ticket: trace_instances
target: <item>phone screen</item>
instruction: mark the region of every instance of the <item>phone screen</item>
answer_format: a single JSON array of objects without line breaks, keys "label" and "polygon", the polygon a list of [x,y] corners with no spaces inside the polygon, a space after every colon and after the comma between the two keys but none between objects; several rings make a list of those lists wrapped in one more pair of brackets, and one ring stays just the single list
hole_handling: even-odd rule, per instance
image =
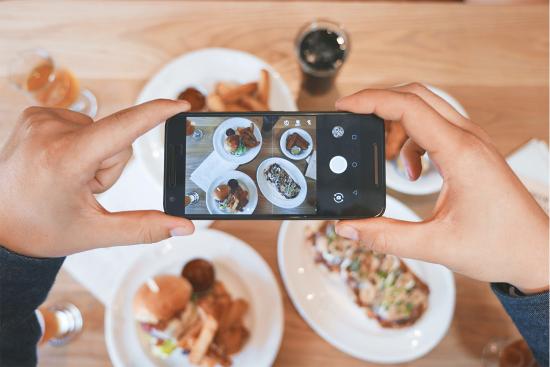
[{"label": "phone screen", "polygon": [[383,167],[383,123],[374,116],[339,113],[309,114],[281,113],[255,114],[207,114],[183,114],[168,121],[166,131],[168,164],[166,177],[165,206],[167,212],[192,218],[230,217],[279,218],[319,218],[355,216],[374,216],[382,213],[385,202]]}]

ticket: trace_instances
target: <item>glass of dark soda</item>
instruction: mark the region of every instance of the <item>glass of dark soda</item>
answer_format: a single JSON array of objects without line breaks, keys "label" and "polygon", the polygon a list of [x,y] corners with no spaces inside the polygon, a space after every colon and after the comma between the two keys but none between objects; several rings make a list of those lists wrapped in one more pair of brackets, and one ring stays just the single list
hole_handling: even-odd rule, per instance
[{"label": "glass of dark soda", "polygon": [[303,75],[302,88],[312,95],[317,95],[325,93],[332,87],[335,78],[338,72],[344,63],[350,52],[350,41],[348,36],[344,29],[338,24],[327,20],[316,20],[307,24],[300,29],[295,42],[296,52]]}]

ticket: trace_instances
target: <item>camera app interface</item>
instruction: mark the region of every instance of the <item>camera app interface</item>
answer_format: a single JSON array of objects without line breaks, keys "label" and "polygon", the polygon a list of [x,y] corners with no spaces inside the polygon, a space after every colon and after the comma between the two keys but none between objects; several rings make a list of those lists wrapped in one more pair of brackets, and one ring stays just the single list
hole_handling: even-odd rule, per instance
[{"label": "camera app interface", "polygon": [[240,117],[216,116],[187,117],[186,125],[185,214],[244,215],[314,215],[317,211],[317,157],[316,116],[277,116],[269,115]]}]

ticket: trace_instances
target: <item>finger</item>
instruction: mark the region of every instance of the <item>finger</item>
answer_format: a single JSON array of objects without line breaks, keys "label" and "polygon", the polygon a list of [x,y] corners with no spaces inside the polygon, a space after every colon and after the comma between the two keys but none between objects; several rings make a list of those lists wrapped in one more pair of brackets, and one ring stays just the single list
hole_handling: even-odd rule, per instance
[{"label": "finger", "polygon": [[93,193],[101,193],[109,189],[118,179],[132,154],[132,148],[127,148],[114,156],[103,162],[93,178],[90,182],[90,187]]},{"label": "finger", "polygon": [[95,231],[95,236],[98,242],[106,246],[138,244],[145,243],[155,243],[170,237],[188,235],[192,234],[194,230],[194,226],[192,222],[186,219],[167,215],[159,211],[149,210],[147,211],[132,211],[108,213],[102,215],[101,223]]},{"label": "finger", "polygon": [[87,115],[67,109],[55,108],[51,108],[50,111],[51,113],[60,118],[69,122],[70,122],[85,126],[93,123],[93,119]]},{"label": "finger", "polygon": [[446,119],[450,122],[476,135],[486,142],[488,142],[489,138],[486,132],[479,126],[461,114],[443,98],[433,92],[425,86],[419,83],[412,83],[405,85],[391,88],[391,90],[416,94]]},{"label": "finger", "polygon": [[336,107],[341,110],[368,114],[373,113],[386,120],[400,121],[408,135],[422,147],[434,155],[441,151],[454,154],[461,135],[464,131],[445,120],[442,116],[422,99],[413,93],[405,93],[387,90],[367,89],[343,98],[336,102]]},{"label": "finger", "polygon": [[94,160],[101,159],[105,159],[117,153],[131,145],[133,141],[160,123],[177,114],[188,110],[190,106],[188,102],[180,100],[178,101],[163,99],[158,99],[135,106],[115,113],[102,119],[91,125],[83,132],[83,144],[86,148],[86,154]]},{"label": "finger", "polygon": [[401,149],[400,156],[406,169],[407,174],[410,180],[413,181],[417,180],[420,176],[422,171],[422,167],[421,158],[425,153],[426,151],[411,139],[408,139],[405,143]]},{"label": "finger", "polygon": [[355,240],[360,240],[363,245],[374,251],[386,254],[390,254],[402,257],[420,259],[428,261],[434,260],[432,251],[429,246],[430,241],[428,236],[429,232],[426,223],[416,223],[386,218],[373,218],[373,219],[342,221],[338,222],[336,228],[338,235]]}]

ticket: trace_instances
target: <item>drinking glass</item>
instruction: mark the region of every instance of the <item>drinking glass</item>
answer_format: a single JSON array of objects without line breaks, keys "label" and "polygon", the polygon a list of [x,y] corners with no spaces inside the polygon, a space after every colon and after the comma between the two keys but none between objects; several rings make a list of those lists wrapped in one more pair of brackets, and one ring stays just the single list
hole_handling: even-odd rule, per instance
[{"label": "drinking glass", "polygon": [[79,81],[70,70],[58,67],[48,52],[42,49],[34,49],[21,52],[9,63],[8,77],[12,84],[29,95],[39,105],[47,107],[66,108],[86,114],[93,118],[97,112],[97,100],[94,94],[90,90],[81,88]]},{"label": "drinking glass", "polygon": [[196,192],[190,192],[185,195],[185,206],[196,205],[198,202],[200,198],[198,193]]},{"label": "drinking glass", "polygon": [[484,348],[482,354],[482,363],[483,367],[536,367],[537,363],[526,342],[522,339],[515,340],[503,338],[498,338],[489,342]]},{"label": "drinking glass", "polygon": [[41,306],[36,312],[42,332],[42,336],[40,340],[39,344],[48,343],[54,346],[62,346],[67,344],[75,338],[81,331],[83,327],[83,319],[80,310],[74,305],[70,303],[60,303],[49,307]]},{"label": "drinking glass", "polygon": [[199,141],[203,138],[204,134],[204,133],[201,129],[197,128],[193,121],[189,121],[191,120],[186,120],[186,134],[187,136],[191,136],[192,140]]},{"label": "drinking glass", "polygon": [[334,22],[326,20],[316,20],[303,26],[300,30],[295,40],[295,49],[302,72],[303,79],[301,87],[313,95],[326,93],[332,86],[338,72],[344,63],[348,56],[350,51],[350,40],[348,35],[344,29],[338,24]]}]

